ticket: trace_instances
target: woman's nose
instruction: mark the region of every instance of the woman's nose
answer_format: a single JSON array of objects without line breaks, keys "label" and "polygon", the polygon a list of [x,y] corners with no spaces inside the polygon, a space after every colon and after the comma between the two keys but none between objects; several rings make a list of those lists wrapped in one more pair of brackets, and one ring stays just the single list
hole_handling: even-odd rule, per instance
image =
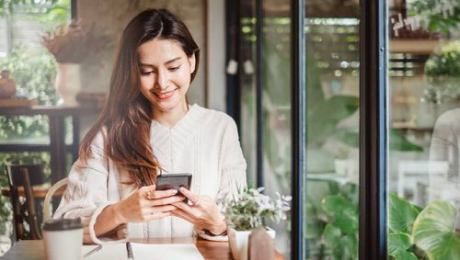
[{"label": "woman's nose", "polygon": [[169,80],[166,72],[159,71],[156,78],[155,85],[156,88],[162,90],[162,89],[166,89],[168,86],[168,82]]}]

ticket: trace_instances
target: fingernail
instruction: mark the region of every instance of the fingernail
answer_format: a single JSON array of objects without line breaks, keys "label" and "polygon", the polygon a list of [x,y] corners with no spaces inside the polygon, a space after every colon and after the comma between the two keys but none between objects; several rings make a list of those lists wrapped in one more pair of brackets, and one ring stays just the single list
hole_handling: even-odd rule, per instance
[{"label": "fingernail", "polygon": [[177,190],[171,190],[168,192],[172,195],[177,194]]}]

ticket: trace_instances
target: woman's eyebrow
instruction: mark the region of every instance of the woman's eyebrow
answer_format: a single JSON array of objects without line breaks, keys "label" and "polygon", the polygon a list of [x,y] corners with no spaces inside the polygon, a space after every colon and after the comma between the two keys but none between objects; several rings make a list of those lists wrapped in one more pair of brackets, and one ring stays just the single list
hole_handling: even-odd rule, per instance
[{"label": "woman's eyebrow", "polygon": [[[156,67],[153,64],[143,63],[144,62],[139,62],[139,66],[144,67]],[[181,59],[181,57],[177,57],[175,58],[170,60],[166,62],[165,61],[165,65],[167,65]]]}]

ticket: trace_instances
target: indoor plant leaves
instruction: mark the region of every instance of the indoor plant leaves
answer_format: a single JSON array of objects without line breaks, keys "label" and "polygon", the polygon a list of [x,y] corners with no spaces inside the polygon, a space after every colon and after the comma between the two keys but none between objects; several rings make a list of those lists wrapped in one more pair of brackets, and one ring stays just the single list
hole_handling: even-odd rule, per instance
[{"label": "indoor plant leaves", "polygon": [[393,233],[389,234],[388,245],[388,254],[397,260],[418,260],[418,259],[414,254],[414,253],[406,251],[413,245],[412,240],[410,235],[406,233],[399,232],[397,233]]},{"label": "indoor plant leaves", "polygon": [[413,236],[415,244],[420,248],[426,251],[430,260],[460,260],[460,235],[455,232],[455,223],[457,215],[456,209],[448,202],[442,201],[433,201],[420,213],[414,224],[413,231]]},{"label": "indoor plant leaves", "polygon": [[391,231],[396,232],[402,232],[410,234],[412,230],[413,222],[414,224],[416,218],[419,213],[419,210],[406,200],[398,197],[395,193],[390,193],[389,210],[390,214],[389,215],[389,227]]}]

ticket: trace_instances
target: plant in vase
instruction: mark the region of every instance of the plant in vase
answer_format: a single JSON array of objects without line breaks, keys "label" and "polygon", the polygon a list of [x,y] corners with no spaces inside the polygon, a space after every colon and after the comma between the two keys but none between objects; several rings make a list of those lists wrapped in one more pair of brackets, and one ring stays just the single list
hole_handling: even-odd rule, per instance
[{"label": "plant in vase", "polygon": [[460,78],[460,41],[453,41],[441,47],[433,54],[428,59],[425,64],[425,75],[427,76],[429,87],[425,92],[423,99],[427,102],[431,102],[436,104],[440,104],[448,102],[457,101],[460,97],[460,86],[458,82]]},{"label": "plant in vase", "polygon": [[62,26],[53,31],[45,33],[42,37],[42,44],[54,57],[58,64],[58,71],[56,79],[55,87],[61,99],[57,104],[64,105],[73,105],[77,104],[76,97],[81,88],[80,77],[80,64],[87,58],[94,58],[107,44],[108,40],[105,36],[97,35],[90,30],[83,27],[81,21],[72,21],[68,27]]},{"label": "plant in vase", "polygon": [[349,160],[349,150],[345,148],[339,148],[337,153],[336,153],[334,162],[335,170],[336,174],[345,176],[351,172],[349,172],[351,169],[352,163],[353,162]]},{"label": "plant in vase", "polygon": [[[248,237],[252,230],[263,225],[263,219],[269,219],[277,223],[281,220],[286,218],[286,212],[289,211],[291,198],[290,196],[282,196],[277,192],[277,199],[274,200],[261,192],[265,189],[263,188],[254,188],[250,186],[240,190],[237,195],[226,200],[224,204],[223,210],[228,226],[228,233],[230,246],[233,257],[237,260],[246,260],[248,251]],[[274,240],[275,236],[275,230],[266,227],[268,233]]]}]

